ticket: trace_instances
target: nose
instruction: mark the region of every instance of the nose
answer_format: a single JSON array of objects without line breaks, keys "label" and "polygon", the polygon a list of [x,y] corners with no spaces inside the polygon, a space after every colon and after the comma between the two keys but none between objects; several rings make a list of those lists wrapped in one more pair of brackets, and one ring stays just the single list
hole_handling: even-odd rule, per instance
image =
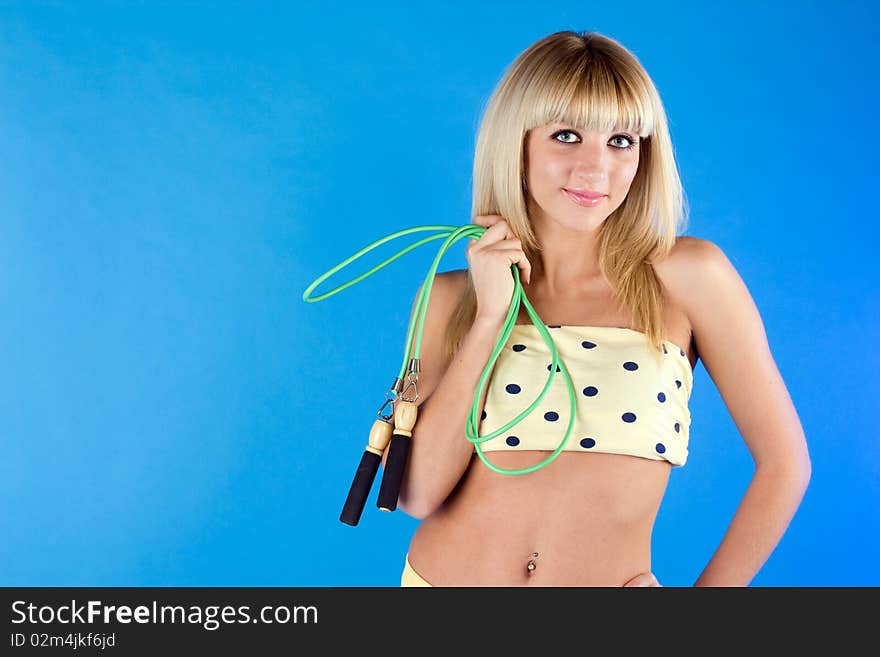
[{"label": "nose", "polygon": [[607,170],[610,162],[611,154],[603,136],[586,137],[576,150],[575,155],[574,174],[577,179],[593,184],[599,184],[607,179]]}]

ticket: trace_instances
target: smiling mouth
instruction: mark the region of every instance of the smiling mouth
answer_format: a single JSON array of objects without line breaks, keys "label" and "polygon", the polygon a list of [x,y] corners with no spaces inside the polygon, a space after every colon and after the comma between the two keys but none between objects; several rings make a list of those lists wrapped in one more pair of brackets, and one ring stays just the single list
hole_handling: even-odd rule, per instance
[{"label": "smiling mouth", "polygon": [[600,198],[606,196],[606,194],[589,190],[574,190],[566,188],[563,188],[565,191],[583,198],[591,199],[595,199]]},{"label": "smiling mouth", "polygon": [[572,202],[582,207],[594,207],[603,202],[607,195],[602,195],[592,198],[573,193],[566,189],[563,190]]}]

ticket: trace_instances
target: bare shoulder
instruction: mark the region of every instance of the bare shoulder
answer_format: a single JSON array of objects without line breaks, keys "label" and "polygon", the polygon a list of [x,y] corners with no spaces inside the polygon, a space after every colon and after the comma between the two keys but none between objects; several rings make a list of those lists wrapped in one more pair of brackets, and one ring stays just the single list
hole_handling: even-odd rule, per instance
[{"label": "bare shoulder", "polygon": [[748,289],[731,261],[721,247],[709,240],[692,236],[680,236],[670,255],[660,266],[669,282],[669,289],[681,309],[686,313],[698,343],[702,337],[704,342],[717,337],[699,333],[699,327],[707,328],[723,313],[732,319],[739,315],[751,317],[753,321],[759,319]]},{"label": "bare shoulder", "polygon": [[[432,280],[422,329],[420,345],[414,334],[408,356],[415,359],[417,347],[420,363],[420,371],[418,379],[418,394],[417,405],[423,404],[431,395],[448,367],[450,360],[445,353],[445,341],[450,319],[460,298],[467,275],[467,270],[456,270],[445,272],[437,272]],[[423,280],[416,290],[410,313],[409,323],[418,322],[415,314],[419,309],[418,302],[425,284]]]},{"label": "bare shoulder", "polygon": [[436,291],[440,300],[447,310],[451,311],[463,292],[467,281],[468,273],[468,269],[458,269],[442,272],[436,272],[432,286],[432,297]]},{"label": "bare shoulder", "polygon": [[453,287],[455,292],[459,294],[463,292],[468,279],[468,269],[456,269],[441,273],[446,277],[449,285]]},{"label": "bare shoulder", "polygon": [[711,249],[718,247],[708,240],[690,235],[677,236],[675,245],[669,255],[664,259],[654,263],[655,268],[673,276],[679,276],[683,274]]},{"label": "bare shoulder", "polygon": [[[429,303],[429,313],[432,304],[437,307],[436,317],[448,320],[461,298],[468,280],[468,269],[457,269],[443,272],[437,272],[432,283],[431,296]],[[435,327],[439,329],[441,333],[445,333],[447,321],[436,322]],[[437,303],[433,304],[436,297]]]},{"label": "bare shoulder", "polygon": [[714,259],[723,254],[718,246],[708,240],[694,236],[684,235],[677,237],[675,245],[670,253],[664,260],[653,263],[655,271],[672,303],[686,315],[691,326],[695,307],[695,288],[705,267]]},{"label": "bare shoulder", "polygon": [[[421,358],[446,366],[446,361],[443,354],[443,346],[450,319],[464,289],[467,279],[468,270],[451,270],[444,272],[437,272],[431,282],[431,287],[426,309],[422,335],[421,350]],[[419,288],[413,301],[410,317],[412,321],[424,283]]]},{"label": "bare shoulder", "polygon": [[746,283],[731,260],[720,246],[708,240],[687,236],[679,239],[671,256],[661,265],[690,321],[694,343],[707,372],[714,382],[757,465],[770,465],[779,471],[792,472],[791,479],[800,483],[809,480],[810,462],[803,430],[796,411],[771,351],[761,314]]}]

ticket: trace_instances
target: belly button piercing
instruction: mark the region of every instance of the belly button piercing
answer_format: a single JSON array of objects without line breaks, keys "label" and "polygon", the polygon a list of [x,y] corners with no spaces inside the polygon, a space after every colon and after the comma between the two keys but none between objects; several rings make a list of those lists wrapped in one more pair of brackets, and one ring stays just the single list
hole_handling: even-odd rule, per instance
[{"label": "belly button piercing", "polygon": [[538,553],[535,552],[530,555],[531,557],[528,562],[526,567],[529,574],[531,574],[535,570],[536,566],[534,559],[538,557]]}]

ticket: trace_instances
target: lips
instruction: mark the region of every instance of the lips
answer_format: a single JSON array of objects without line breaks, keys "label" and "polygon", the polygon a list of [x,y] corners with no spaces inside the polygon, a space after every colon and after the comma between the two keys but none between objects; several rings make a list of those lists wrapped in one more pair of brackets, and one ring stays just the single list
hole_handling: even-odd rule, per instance
[{"label": "lips", "polygon": [[562,188],[566,191],[570,193],[589,200],[594,200],[606,196],[606,194],[601,193],[588,190],[580,190],[578,191],[567,188]]}]

